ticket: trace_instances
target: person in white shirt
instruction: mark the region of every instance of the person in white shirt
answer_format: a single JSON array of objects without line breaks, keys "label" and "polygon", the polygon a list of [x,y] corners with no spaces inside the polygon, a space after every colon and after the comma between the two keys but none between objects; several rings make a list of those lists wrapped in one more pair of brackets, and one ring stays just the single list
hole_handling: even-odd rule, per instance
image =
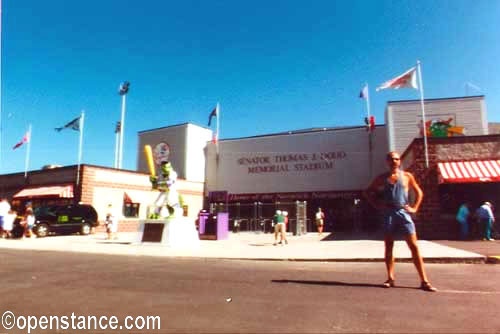
[{"label": "person in white shirt", "polygon": [[108,211],[106,215],[106,226],[107,238],[108,240],[117,239],[118,224],[118,220],[116,216],[113,211],[112,206],[110,203],[108,206]]},{"label": "person in white shirt", "polygon": [[5,217],[4,215],[3,227],[4,235],[6,238],[10,238],[14,223],[15,219],[16,219],[17,215],[16,211],[10,210],[8,214]]},{"label": "person in white shirt", "polygon": [[6,198],[2,198],[0,201],[0,237],[3,236],[3,231],[4,219],[8,214],[10,210],[11,207]]},{"label": "person in white shirt", "polygon": [[318,210],[315,216],[315,219],[318,231],[320,236],[321,236],[323,231],[324,223],[325,216],[321,208],[318,208]]},{"label": "person in white shirt", "polygon": [[30,207],[29,206],[26,210],[24,225],[25,230],[24,232],[24,236],[30,238],[34,236],[33,231],[32,231],[35,224],[35,217],[33,211],[34,210]]}]

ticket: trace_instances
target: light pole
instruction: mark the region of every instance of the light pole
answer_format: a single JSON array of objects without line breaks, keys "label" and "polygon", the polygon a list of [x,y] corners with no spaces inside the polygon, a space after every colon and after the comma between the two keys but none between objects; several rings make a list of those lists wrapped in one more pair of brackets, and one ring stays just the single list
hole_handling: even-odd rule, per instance
[{"label": "light pole", "polygon": [[124,119],[125,115],[126,101],[126,95],[128,92],[130,83],[128,81],[124,81],[126,82],[121,83],[119,89],[119,93],[122,97],[122,103],[120,129],[120,135],[119,152],[118,165],[118,169],[122,169],[123,149],[123,134],[125,126]]},{"label": "light pole", "polygon": [[121,126],[119,120],[116,124],[115,133],[115,152],[114,163],[113,167],[116,168],[118,168],[118,153],[119,149],[120,131]]}]

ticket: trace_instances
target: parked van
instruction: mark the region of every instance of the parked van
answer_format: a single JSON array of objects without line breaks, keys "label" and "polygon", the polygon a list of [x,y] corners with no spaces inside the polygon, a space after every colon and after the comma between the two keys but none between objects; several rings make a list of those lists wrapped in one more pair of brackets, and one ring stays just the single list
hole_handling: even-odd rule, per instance
[{"label": "parked van", "polygon": [[97,211],[90,205],[84,204],[71,204],[69,205],[62,205],[44,206],[36,208],[34,213],[36,218],[35,222],[34,231],[38,237],[44,237],[52,233],[57,233],[61,234],[68,233],[79,233],[83,235],[88,235],[93,227],[99,226]]}]

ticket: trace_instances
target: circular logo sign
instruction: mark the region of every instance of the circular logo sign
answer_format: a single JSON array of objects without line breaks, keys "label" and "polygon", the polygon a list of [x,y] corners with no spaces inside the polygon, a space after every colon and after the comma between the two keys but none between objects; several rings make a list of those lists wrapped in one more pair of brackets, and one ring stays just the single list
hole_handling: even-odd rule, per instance
[{"label": "circular logo sign", "polygon": [[153,156],[154,154],[155,163],[159,165],[163,162],[168,162],[169,160],[170,148],[168,144],[163,142],[158,144],[157,144],[154,149]]}]

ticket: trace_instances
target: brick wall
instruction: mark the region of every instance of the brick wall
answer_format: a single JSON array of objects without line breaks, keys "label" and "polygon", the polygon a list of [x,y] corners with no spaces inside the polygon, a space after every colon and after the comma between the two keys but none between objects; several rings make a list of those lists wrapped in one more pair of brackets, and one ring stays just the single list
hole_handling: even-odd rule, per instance
[{"label": "brick wall", "polygon": [[424,198],[420,210],[416,216],[415,223],[420,238],[429,239],[447,239],[456,236],[456,223],[452,217],[445,217],[441,209],[439,194],[438,171],[437,166],[438,162],[451,161],[478,160],[500,159],[500,135],[488,135],[484,136],[472,136],[441,138],[428,138],[429,169],[425,167],[425,157],[424,142],[422,138],[415,139],[401,157],[406,170],[413,173],[424,193]]},{"label": "brick wall", "polygon": [[[118,233],[121,232],[137,232],[139,225],[139,220],[137,219],[135,220],[131,220],[119,221],[118,224]],[[105,226],[102,221],[101,224],[97,227],[96,232],[106,232]]]},{"label": "brick wall", "polygon": [[[139,218],[145,218],[148,205],[153,203],[159,193],[151,190],[151,184],[149,180],[149,175],[133,171],[115,169],[106,167],[89,165],[81,165],[79,183],[76,187],[77,166],[70,166],[44,170],[30,171],[26,179],[23,173],[0,175],[0,197],[5,196],[11,200],[14,194],[26,188],[67,184],[73,184],[74,201],[92,205],[97,210],[101,226],[97,227],[98,232],[105,231],[104,222],[108,204],[112,203],[113,207],[118,210],[119,224],[119,231],[124,232],[137,231],[139,223],[138,218],[126,218],[122,216],[123,195],[126,191],[136,203],[141,203]],[[203,183],[178,179],[178,190],[183,196],[186,203],[189,207],[189,217],[194,220],[201,209],[203,204]]]}]

